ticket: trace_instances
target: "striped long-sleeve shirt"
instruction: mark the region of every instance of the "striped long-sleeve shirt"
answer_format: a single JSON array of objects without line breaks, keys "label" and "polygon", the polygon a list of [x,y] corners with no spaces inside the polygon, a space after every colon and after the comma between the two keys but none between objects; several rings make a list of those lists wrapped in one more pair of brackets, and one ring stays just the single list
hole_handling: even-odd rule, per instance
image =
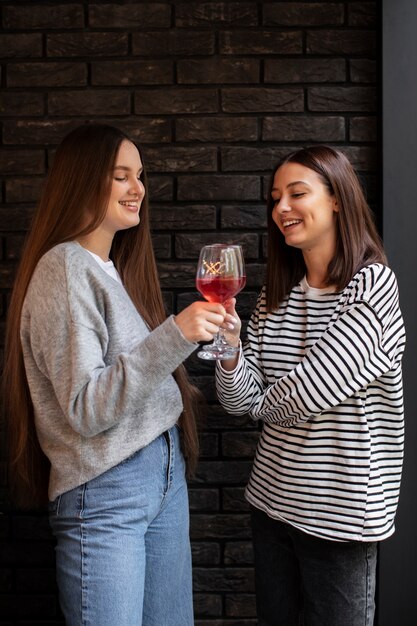
[{"label": "striped long-sleeve shirt", "polygon": [[219,399],[225,409],[232,414],[249,413],[252,418],[264,421],[246,494],[247,501],[272,517],[286,522],[308,533],[327,539],[373,541],[384,539],[394,533],[394,518],[398,502],[403,454],[404,429],[401,361],[405,343],[405,330],[399,304],[396,277],[389,268],[380,264],[373,264],[359,271],[343,291],[338,293],[309,287],[305,279],[296,286],[276,311],[267,312],[264,289],[248,326],[247,338],[236,368],[230,372],[217,365],[216,382]]}]

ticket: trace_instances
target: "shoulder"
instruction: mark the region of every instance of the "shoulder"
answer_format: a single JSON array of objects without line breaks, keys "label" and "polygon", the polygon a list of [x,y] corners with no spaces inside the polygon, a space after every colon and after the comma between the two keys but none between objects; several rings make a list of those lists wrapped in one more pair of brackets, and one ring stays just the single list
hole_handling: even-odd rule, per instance
[{"label": "shoulder", "polygon": [[98,291],[96,286],[97,280],[96,276],[103,272],[95,261],[77,242],[65,242],[55,246],[43,255],[36,267],[27,291],[24,309],[34,314],[39,308],[44,312],[62,311],[65,304],[73,308],[71,303],[97,299],[92,292]]},{"label": "shoulder", "polygon": [[364,302],[370,305],[378,315],[385,315],[388,311],[398,307],[399,303],[398,288],[396,277],[392,269],[385,265],[379,263],[375,263],[364,267],[356,273],[343,292],[343,298],[345,306],[353,305],[357,303]]}]

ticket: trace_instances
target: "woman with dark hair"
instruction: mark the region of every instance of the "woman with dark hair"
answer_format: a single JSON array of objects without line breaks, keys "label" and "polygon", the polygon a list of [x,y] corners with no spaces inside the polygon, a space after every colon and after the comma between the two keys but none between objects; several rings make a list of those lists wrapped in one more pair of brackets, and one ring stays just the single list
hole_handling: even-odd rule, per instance
[{"label": "woman with dark hair", "polygon": [[[237,358],[221,361],[216,372],[218,394],[224,409],[233,414],[249,413],[253,419],[264,421],[246,494],[251,507],[254,549],[258,623],[264,626],[298,626],[303,615],[307,626],[369,626],[373,623],[377,544],[394,533],[394,519],[398,502],[403,452],[403,402],[401,360],[406,341],[395,276],[386,263],[385,255],[357,176],[344,154],[327,146],[315,146],[292,153],[274,170],[268,197],[268,258],[266,282],[248,326],[246,341]],[[228,334],[228,342],[239,346],[240,322]],[[234,299],[225,309],[237,319]]]},{"label": "woman with dark hair", "polygon": [[11,300],[8,321],[4,383],[11,463],[10,480],[16,501],[23,507],[41,506],[49,499],[50,521],[56,538],[57,575],[62,609],[68,626],[91,624],[103,626],[191,626],[193,622],[188,507],[185,464],[192,473],[197,460],[198,442],[194,415],[196,392],[188,381],[182,363],[202,341],[211,339],[225,319],[223,306],[197,301],[175,316],[166,317],[151,242],[145,173],[139,149],[118,129],[104,125],[86,124],[69,133],[58,148],[24,249]]}]

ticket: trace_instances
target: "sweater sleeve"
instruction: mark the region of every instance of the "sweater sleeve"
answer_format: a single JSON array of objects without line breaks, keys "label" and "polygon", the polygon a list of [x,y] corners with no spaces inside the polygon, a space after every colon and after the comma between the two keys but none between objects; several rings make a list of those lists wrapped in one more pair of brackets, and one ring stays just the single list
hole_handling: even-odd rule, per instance
[{"label": "sweater sleeve", "polygon": [[142,406],[151,403],[152,394],[157,393],[160,386],[195,348],[196,344],[189,342],[183,337],[172,316],[151,332],[147,331],[144,323],[138,314],[132,314],[133,305],[126,295],[126,316],[112,322],[120,324],[142,324],[144,337],[110,358],[106,358],[109,340],[109,331],[102,313],[99,309],[106,306],[99,303],[100,293],[94,294],[94,287],[72,270],[70,278],[66,269],[56,264],[44,263],[42,280],[35,283],[26,314],[28,318],[23,326],[22,339],[26,367],[36,367],[42,374],[50,393],[54,393],[64,415],[73,430],[86,437],[94,436],[112,427],[125,417],[140,416]]},{"label": "sweater sleeve", "polygon": [[400,332],[402,325],[401,317],[398,313],[398,297],[395,278],[386,281],[387,268],[376,280],[374,275],[370,281],[369,274],[365,274],[361,285],[356,284],[339,315],[297,365],[288,373],[269,385],[261,388],[251,370],[263,371],[256,355],[258,351],[256,333],[250,334],[245,354],[241,356],[235,370],[229,373],[218,367],[217,384],[220,401],[228,411],[239,413],[249,412],[253,418],[278,423],[282,426],[289,427],[314,417],[338,405],[392,368],[401,343]]}]

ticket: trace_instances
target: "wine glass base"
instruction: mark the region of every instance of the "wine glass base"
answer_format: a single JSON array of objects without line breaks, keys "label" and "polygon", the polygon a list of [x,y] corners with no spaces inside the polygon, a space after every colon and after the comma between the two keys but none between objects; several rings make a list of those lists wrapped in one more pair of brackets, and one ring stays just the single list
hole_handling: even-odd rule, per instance
[{"label": "wine glass base", "polygon": [[215,346],[207,345],[202,348],[197,354],[198,357],[204,360],[221,360],[233,358],[239,353],[239,347],[230,346],[226,344],[226,345]]}]

